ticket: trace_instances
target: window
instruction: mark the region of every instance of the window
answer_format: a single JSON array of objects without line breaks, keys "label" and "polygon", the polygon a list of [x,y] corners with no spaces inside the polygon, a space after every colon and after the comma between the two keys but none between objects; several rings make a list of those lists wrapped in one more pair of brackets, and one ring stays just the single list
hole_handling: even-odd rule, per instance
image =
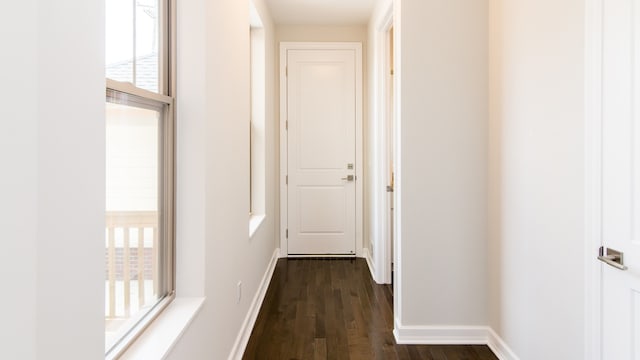
[{"label": "window", "polygon": [[117,358],[153,319],[174,297],[174,139],[173,92],[171,86],[169,26],[170,0],[106,0],[106,135],[105,284],[105,353],[107,358]]},{"label": "window", "polygon": [[265,58],[265,31],[257,11],[251,1],[249,26],[250,44],[250,72],[251,76],[250,87],[250,113],[249,136],[250,140],[249,161],[250,182],[249,187],[249,209],[251,217],[250,226],[251,235],[265,214],[265,71],[266,67]]}]

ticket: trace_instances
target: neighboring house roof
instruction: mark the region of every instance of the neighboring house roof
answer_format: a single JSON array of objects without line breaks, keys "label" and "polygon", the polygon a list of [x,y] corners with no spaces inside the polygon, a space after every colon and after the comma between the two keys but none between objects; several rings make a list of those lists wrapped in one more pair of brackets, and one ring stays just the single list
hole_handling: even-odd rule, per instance
[{"label": "neighboring house roof", "polygon": [[[158,76],[159,72],[158,65],[158,55],[154,53],[136,58],[135,60],[136,68],[135,86],[151,91],[156,92],[158,91]],[[114,80],[126,82],[134,82],[133,77],[133,67],[134,61],[132,59],[110,64],[106,65],[106,77]]]}]

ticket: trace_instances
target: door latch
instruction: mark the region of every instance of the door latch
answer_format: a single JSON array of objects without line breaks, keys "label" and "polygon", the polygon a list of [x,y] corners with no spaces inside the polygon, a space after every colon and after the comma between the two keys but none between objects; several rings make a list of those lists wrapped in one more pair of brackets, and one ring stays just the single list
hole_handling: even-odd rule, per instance
[{"label": "door latch", "polygon": [[606,248],[606,254],[605,249],[602,245],[599,249],[599,255],[597,259],[607,264],[620,270],[626,270],[629,268],[623,264],[623,253],[614,249]]}]

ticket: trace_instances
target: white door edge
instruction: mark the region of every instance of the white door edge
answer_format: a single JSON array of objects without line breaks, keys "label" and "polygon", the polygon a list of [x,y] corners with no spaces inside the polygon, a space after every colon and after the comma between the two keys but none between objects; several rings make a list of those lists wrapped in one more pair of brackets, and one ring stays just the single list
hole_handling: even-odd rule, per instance
[{"label": "white door edge", "polygon": [[601,277],[602,265],[596,260],[597,250],[602,244],[602,145],[602,44],[603,8],[602,0],[587,0],[586,5],[585,30],[585,161],[585,241],[584,245],[585,267],[585,301],[584,305],[585,343],[584,355],[586,360],[602,360],[602,309],[601,294],[602,288]]},{"label": "white door edge", "polygon": [[280,257],[288,257],[288,249],[287,233],[288,225],[288,194],[286,180],[288,169],[288,140],[286,127],[287,115],[287,82],[286,71],[288,50],[311,50],[315,49],[328,50],[354,50],[356,55],[356,180],[356,254],[357,258],[363,256],[363,169],[364,165],[363,158],[363,78],[362,55],[362,44],[358,42],[280,42],[280,69],[279,73],[280,79],[280,235]]}]

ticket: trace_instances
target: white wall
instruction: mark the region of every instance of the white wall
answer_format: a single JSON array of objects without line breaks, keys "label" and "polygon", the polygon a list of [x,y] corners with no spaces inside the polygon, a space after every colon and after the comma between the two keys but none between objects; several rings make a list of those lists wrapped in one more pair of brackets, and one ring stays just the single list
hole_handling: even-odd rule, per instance
[{"label": "white wall", "polygon": [[193,297],[205,297],[205,262],[206,190],[205,163],[207,157],[206,142],[209,135],[206,131],[208,94],[206,76],[207,71],[206,0],[201,0],[177,1],[177,41],[180,45],[177,54],[177,71],[176,108],[176,160],[177,168],[176,191],[176,239],[180,239],[180,247],[176,254],[176,282],[178,296]]},{"label": "white wall", "polygon": [[584,359],[583,334],[584,293],[583,232],[583,137],[584,1],[523,0],[519,1],[490,0],[491,113],[489,141],[490,147],[490,255],[490,324],[521,359]]},{"label": "white wall", "polygon": [[277,33],[277,42],[289,41],[290,42],[341,42],[348,41],[363,42],[363,49],[367,39],[367,29],[366,25],[338,26],[306,25],[282,25],[278,24],[276,29]]},{"label": "white wall", "polygon": [[0,215],[5,247],[0,256],[0,271],[5,290],[2,302],[3,325],[0,334],[3,357],[14,359],[96,359],[104,356],[104,285],[100,279],[104,278],[104,45],[103,7],[99,3],[76,0],[57,2],[30,0],[13,4],[10,11],[0,15],[0,36],[6,50],[3,54],[1,70],[3,104],[0,116],[3,120],[3,129],[0,133],[0,154],[3,170],[0,182]]},{"label": "white wall", "polygon": [[398,226],[401,246],[398,256],[401,275],[398,286],[401,301],[395,315],[401,325],[486,325],[488,320],[487,309],[486,235],[487,211],[486,191],[488,98],[487,59],[487,2],[460,0],[442,1],[402,0],[400,8],[396,2],[396,29],[398,37],[400,92],[399,104],[401,113],[399,176],[399,203],[395,206],[402,221]]},{"label": "white wall", "polygon": [[[266,191],[266,220],[250,239],[248,222],[249,154],[249,5],[248,1],[227,0],[221,1],[188,0],[178,2],[178,105],[178,185],[178,260],[177,296],[206,296],[204,307],[170,354],[168,359],[223,359],[228,357],[276,246],[276,225],[279,221],[275,203],[277,194]],[[276,189],[276,148],[277,121],[274,117],[274,74],[267,70],[266,127],[266,189]],[[274,27],[263,1],[254,1],[265,26],[267,69],[275,69],[274,56]],[[236,284],[242,280],[242,300],[236,304]]]},{"label": "white wall", "polygon": [[[76,0],[69,0],[62,2],[39,1],[38,6],[38,136],[37,289],[37,345],[38,357],[84,359],[102,357],[104,353],[104,259],[105,159],[104,36],[104,9],[99,3]],[[69,326],[69,319],[73,319],[73,326]]]},{"label": "white wall", "polygon": [[0,15],[0,38],[8,51],[0,59],[0,78],[5,85],[0,90],[3,105],[0,109],[3,131],[0,131],[0,162],[4,165],[0,179],[0,225],[3,233],[5,250],[0,251],[0,272],[6,291],[2,301],[2,315],[4,320],[0,326],[0,342],[7,357],[15,359],[36,359],[36,300],[37,286],[36,282],[37,238],[36,221],[37,209],[38,155],[38,110],[32,104],[37,93],[38,79],[35,71],[37,64],[37,38],[36,17],[32,16],[37,10],[37,0],[19,2],[11,11],[3,11]]},{"label": "white wall", "polygon": [[36,358],[36,304],[37,216],[37,143],[38,112],[33,103],[37,94],[38,77],[35,71],[37,64],[37,18],[32,15],[36,13],[38,0],[21,1],[13,6],[11,11],[0,12],[0,39],[8,51],[0,58],[0,78],[5,86],[0,87],[0,95],[3,104],[0,108],[0,117],[3,131],[0,131],[0,163],[4,164],[0,180],[0,223],[4,238],[3,249],[0,253],[0,276],[5,288],[1,310],[3,321],[0,326],[0,343],[7,358],[31,360]]}]

